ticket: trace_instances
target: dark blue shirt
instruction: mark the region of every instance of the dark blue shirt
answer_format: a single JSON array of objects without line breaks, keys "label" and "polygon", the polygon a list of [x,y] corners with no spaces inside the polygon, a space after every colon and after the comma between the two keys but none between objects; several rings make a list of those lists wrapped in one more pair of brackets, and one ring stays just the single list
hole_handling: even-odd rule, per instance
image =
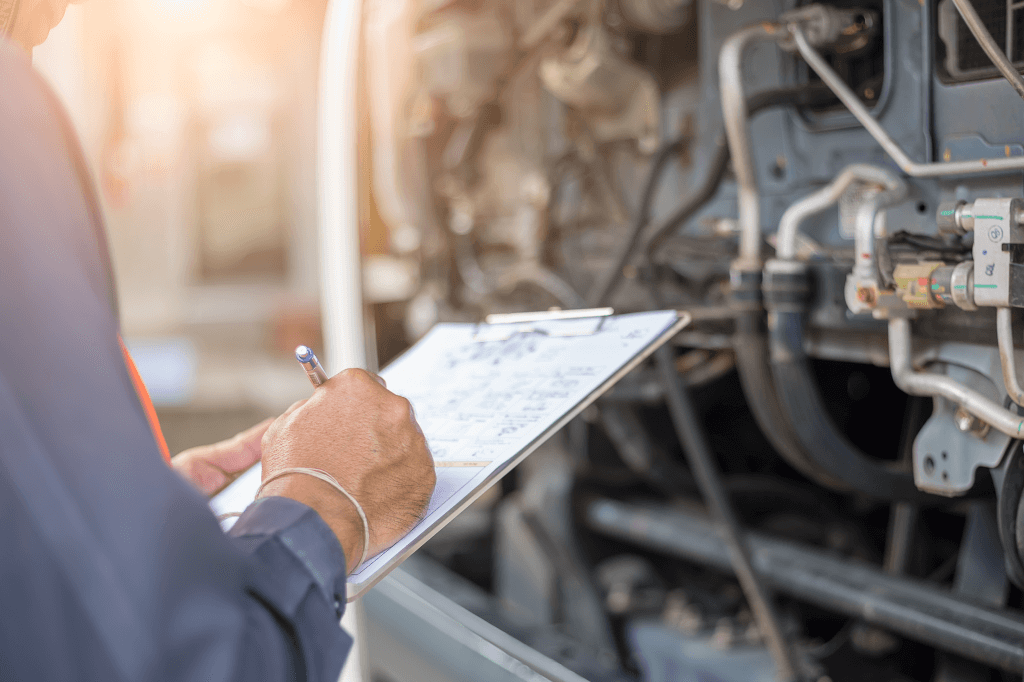
[{"label": "dark blue shirt", "polygon": [[222,532],[203,497],[163,462],[121,355],[108,254],[97,204],[75,135],[57,102],[21,51],[0,39],[0,680],[6,681],[321,680],[336,681],[352,640],[338,626],[344,602],[345,560],[335,535],[313,510],[293,500],[271,497],[249,507],[228,535]]}]

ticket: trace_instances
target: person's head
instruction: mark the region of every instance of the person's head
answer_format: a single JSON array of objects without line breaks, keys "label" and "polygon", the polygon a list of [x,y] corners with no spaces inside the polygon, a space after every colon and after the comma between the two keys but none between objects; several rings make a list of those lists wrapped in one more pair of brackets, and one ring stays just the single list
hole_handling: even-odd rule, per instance
[{"label": "person's head", "polygon": [[8,36],[28,50],[45,41],[51,29],[59,23],[65,12],[70,0],[0,0],[0,23],[5,17],[10,16],[10,25],[6,27]]}]

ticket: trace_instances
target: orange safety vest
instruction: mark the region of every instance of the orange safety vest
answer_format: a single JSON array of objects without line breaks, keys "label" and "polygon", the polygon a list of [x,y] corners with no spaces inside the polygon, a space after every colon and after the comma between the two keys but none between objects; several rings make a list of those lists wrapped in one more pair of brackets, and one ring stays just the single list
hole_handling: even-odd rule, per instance
[{"label": "orange safety vest", "polygon": [[125,362],[134,386],[158,447],[165,461],[169,464],[171,459],[168,446],[163,435],[154,406],[144,383],[122,339],[118,334],[118,339]]}]

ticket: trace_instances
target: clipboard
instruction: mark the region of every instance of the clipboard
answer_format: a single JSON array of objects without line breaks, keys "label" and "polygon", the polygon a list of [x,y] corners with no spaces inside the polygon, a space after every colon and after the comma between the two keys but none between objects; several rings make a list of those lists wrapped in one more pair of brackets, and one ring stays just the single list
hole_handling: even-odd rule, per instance
[{"label": "clipboard", "polygon": [[[690,314],[672,310],[614,316],[609,308],[584,311],[557,311],[492,318],[486,324],[439,324],[381,372],[391,390],[410,399],[434,456],[438,483],[424,519],[396,545],[373,557],[348,576],[348,602],[362,595],[540,446],[690,322]],[[241,511],[252,501],[262,474],[257,464],[210,501],[217,514]]]}]

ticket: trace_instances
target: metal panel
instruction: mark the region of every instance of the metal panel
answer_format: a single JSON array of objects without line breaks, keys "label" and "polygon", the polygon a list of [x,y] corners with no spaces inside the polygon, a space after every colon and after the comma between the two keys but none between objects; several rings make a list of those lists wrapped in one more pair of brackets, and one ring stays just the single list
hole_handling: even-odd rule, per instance
[{"label": "metal panel", "polygon": [[368,618],[367,641],[372,670],[395,682],[476,682],[483,679],[492,682],[587,682],[583,678],[461,607],[399,568],[361,598]]}]

